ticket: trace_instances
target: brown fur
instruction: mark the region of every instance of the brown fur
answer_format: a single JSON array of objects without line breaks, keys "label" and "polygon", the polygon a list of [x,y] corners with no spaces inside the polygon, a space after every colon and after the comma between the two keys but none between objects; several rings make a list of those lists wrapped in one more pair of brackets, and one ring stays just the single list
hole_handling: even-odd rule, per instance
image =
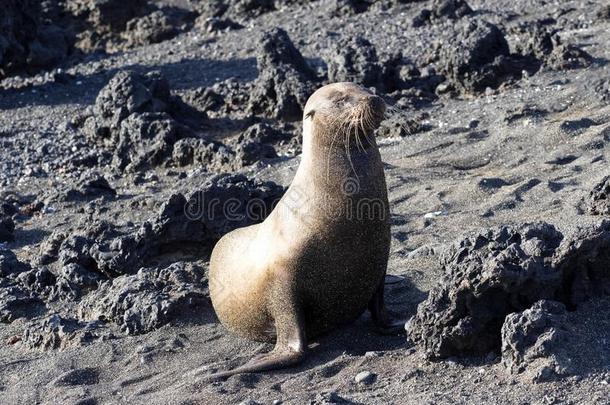
[{"label": "brown fur", "polygon": [[[358,318],[369,304],[384,279],[390,246],[389,208],[382,162],[372,133],[384,116],[385,103],[359,86],[347,83],[338,83],[321,88],[312,95],[305,108],[303,153],[300,166],[286,194],[263,223],[236,230],[223,237],[213,250],[210,267],[210,292],[213,305],[220,320],[230,330],[247,338],[264,341],[277,341],[275,352],[304,352],[305,337],[311,338]],[[361,212],[364,203],[375,201],[379,216]],[[255,371],[290,364],[283,362],[270,367],[259,366]]]}]

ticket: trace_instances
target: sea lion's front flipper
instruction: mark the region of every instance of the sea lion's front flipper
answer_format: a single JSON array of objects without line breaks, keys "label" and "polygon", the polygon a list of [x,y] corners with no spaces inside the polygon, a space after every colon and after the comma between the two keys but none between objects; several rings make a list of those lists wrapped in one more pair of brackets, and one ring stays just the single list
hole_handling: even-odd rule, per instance
[{"label": "sea lion's front flipper", "polygon": [[406,321],[394,319],[388,312],[385,306],[384,295],[384,290],[385,282],[382,281],[370,301],[368,307],[373,321],[375,325],[375,329],[378,333],[386,335],[396,335],[405,333],[404,326]]},{"label": "sea lion's front flipper", "polygon": [[297,364],[304,358],[307,345],[305,335],[305,327],[301,310],[296,301],[296,295],[292,291],[291,285],[284,285],[284,288],[275,288],[271,294],[270,301],[270,306],[274,316],[275,326],[277,337],[275,348],[270,352],[257,355],[247,363],[234,369],[213,374],[207,378],[213,380],[226,378],[236,374],[260,372],[284,368]]}]

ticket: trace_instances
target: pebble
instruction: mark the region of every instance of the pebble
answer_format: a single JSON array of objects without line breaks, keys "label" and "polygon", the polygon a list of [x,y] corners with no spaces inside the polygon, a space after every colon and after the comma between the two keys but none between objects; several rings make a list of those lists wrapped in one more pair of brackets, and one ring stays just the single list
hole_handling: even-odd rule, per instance
[{"label": "pebble", "polygon": [[356,375],[354,379],[356,383],[368,385],[372,384],[375,380],[377,376],[376,374],[372,373],[369,371],[362,371]]}]

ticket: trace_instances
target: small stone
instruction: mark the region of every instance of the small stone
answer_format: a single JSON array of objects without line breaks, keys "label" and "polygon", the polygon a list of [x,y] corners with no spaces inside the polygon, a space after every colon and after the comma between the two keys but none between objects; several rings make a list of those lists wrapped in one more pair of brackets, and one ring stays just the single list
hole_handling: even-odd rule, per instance
[{"label": "small stone", "polygon": [[354,380],[356,383],[368,385],[372,384],[376,379],[377,375],[369,371],[362,371],[355,376]]}]

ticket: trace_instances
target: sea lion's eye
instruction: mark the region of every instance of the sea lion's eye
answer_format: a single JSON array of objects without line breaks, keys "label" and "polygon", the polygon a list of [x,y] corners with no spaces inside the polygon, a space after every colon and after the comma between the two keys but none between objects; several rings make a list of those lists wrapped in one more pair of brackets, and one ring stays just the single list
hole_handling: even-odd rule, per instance
[{"label": "sea lion's eye", "polygon": [[305,116],[305,118],[313,118],[314,114],[315,114],[315,110],[310,110]]}]

